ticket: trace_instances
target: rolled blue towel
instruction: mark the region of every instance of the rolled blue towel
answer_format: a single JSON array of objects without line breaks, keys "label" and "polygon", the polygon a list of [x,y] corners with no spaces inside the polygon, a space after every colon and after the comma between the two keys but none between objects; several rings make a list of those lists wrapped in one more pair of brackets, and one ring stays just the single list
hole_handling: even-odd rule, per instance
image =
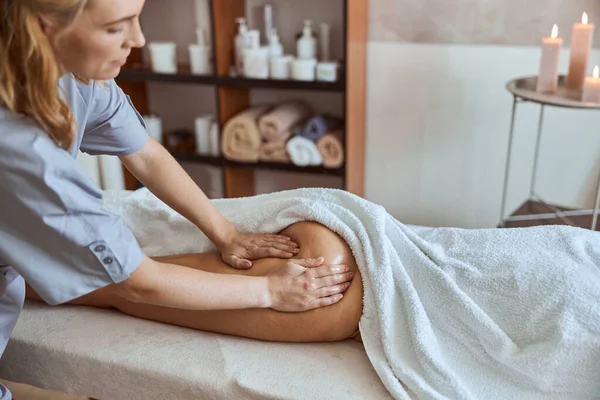
[{"label": "rolled blue towel", "polygon": [[316,116],[309,119],[304,123],[298,126],[295,130],[295,134],[306,138],[315,141],[328,133],[337,129],[342,125],[342,121],[338,118],[323,115],[325,116]]}]

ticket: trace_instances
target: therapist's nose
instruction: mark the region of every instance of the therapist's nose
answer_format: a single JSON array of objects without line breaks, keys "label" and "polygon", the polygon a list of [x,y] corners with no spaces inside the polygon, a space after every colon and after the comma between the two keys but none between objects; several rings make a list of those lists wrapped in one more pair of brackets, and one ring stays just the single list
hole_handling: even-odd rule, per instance
[{"label": "therapist's nose", "polygon": [[128,42],[128,45],[133,48],[141,48],[145,46],[146,40],[141,28],[140,22],[136,19],[134,23],[133,29],[131,31],[131,36]]}]

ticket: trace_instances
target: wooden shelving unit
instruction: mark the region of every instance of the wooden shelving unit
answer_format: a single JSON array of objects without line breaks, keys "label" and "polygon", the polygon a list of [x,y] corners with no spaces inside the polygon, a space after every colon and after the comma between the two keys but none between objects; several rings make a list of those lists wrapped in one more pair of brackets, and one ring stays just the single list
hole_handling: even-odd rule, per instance
[{"label": "wooden shelving unit", "polygon": [[[368,30],[368,0],[343,0],[344,39],[343,74],[337,82],[309,82],[237,78],[228,75],[234,59],[234,39],[236,31],[235,19],[246,16],[246,0],[210,0],[212,35],[215,58],[214,75],[199,76],[190,74],[187,66],[182,66],[177,74],[156,74],[143,64],[141,50],[135,52],[116,80],[142,114],[148,114],[148,99],[146,83],[153,82],[205,85],[215,86],[218,120],[222,128],[229,119],[250,106],[250,91],[254,89],[311,91],[337,93],[344,103],[345,137],[345,165],[338,169],[329,169],[322,167],[300,167],[292,164],[272,163],[238,163],[219,157],[209,157],[185,153],[174,153],[175,158],[181,161],[191,161],[224,168],[224,194],[228,198],[254,195],[254,171],[260,169],[308,173],[343,177],[343,189],[360,196],[364,195],[366,96],[366,50]],[[128,189],[136,189],[137,181],[126,171],[126,185]]]},{"label": "wooden shelving unit", "polygon": [[156,73],[150,70],[150,67],[145,65],[132,65],[131,67],[121,72],[118,79],[122,82],[162,82],[188,84],[207,85],[219,87],[233,87],[251,89],[255,88],[272,89],[279,89],[333,92],[338,92],[343,93],[345,90],[345,82],[341,80],[337,82],[322,82],[318,81],[310,82],[305,82],[290,80],[254,79],[239,77],[231,77],[227,76],[221,77],[214,75],[195,75],[186,71],[188,67],[184,65],[179,67],[177,74],[170,74]]}]

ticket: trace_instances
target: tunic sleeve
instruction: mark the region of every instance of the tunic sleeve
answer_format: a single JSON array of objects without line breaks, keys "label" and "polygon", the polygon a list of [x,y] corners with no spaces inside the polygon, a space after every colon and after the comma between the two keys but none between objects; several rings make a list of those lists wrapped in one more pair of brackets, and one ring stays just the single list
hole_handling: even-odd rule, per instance
[{"label": "tunic sleeve", "polygon": [[13,121],[0,118],[0,242],[0,259],[13,266],[48,304],[64,303],[105,286],[125,280],[142,263],[144,256],[135,237],[119,216],[111,214],[103,209],[102,192],[67,152],[60,148],[31,121],[26,118],[17,118]]},{"label": "tunic sleeve", "polygon": [[88,116],[80,149],[84,152],[93,155],[103,154],[120,156],[134,153],[141,149],[147,142],[149,137],[142,117],[132,104],[131,100],[114,81],[110,80],[102,84],[93,81],[93,92]]}]

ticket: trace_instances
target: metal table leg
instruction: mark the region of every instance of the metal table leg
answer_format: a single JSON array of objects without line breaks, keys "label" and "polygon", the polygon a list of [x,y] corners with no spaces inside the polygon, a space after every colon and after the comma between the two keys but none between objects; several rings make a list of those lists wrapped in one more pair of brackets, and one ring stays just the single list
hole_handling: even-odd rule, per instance
[{"label": "metal table leg", "polygon": [[530,185],[530,200],[534,196],[538,165],[539,155],[539,151],[541,140],[542,131],[544,114],[544,105],[542,104],[541,106],[538,124],[538,129],[536,143],[535,148],[534,161],[532,175]]},{"label": "metal table leg", "polygon": [[593,231],[597,230],[596,229],[597,220],[599,211],[600,203],[600,175],[599,177],[596,198],[593,213],[593,219],[591,229]]},{"label": "metal table leg", "polygon": [[503,226],[505,221],[505,211],[507,196],[508,179],[510,170],[511,157],[515,124],[516,107],[518,100],[516,96],[513,96],[513,103],[511,121],[510,126],[508,146],[507,156],[505,168],[505,173],[503,189],[502,200],[501,207],[500,226]]}]

